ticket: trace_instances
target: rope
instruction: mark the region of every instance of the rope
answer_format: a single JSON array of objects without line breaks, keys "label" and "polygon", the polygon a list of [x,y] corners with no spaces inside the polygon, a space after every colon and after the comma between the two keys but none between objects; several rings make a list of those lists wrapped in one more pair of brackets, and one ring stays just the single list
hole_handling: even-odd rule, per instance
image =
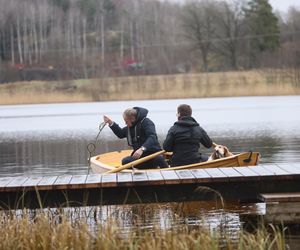
[{"label": "rope", "polygon": [[87,151],[89,152],[88,163],[88,173],[89,175],[90,167],[90,160],[92,156],[92,154],[96,149],[96,145],[98,138],[99,137],[101,132],[104,128],[107,125],[105,124],[107,123],[103,122],[99,124],[99,131],[94,141],[94,142],[89,143],[87,146]]}]

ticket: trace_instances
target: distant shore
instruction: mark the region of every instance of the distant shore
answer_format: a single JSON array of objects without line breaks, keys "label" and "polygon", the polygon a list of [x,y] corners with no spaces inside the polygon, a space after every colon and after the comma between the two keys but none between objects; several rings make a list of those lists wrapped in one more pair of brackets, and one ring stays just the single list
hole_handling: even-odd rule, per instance
[{"label": "distant shore", "polygon": [[179,98],[196,98],[219,97],[242,96],[261,96],[284,95],[296,95],[300,94],[300,81],[297,77],[298,72],[269,69],[262,71],[245,71],[187,74],[148,76],[137,76],[78,80],[56,81],[46,82],[42,81],[22,82],[0,84],[0,105],[26,104],[49,103],[82,102],[109,101],[124,100],[174,99]]}]

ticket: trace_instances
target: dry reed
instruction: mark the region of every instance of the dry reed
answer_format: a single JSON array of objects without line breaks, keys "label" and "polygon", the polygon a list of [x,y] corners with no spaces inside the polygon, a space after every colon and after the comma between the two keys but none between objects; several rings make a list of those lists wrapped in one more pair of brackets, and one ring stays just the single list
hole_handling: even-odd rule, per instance
[{"label": "dry reed", "polygon": [[288,95],[293,95],[300,94],[300,84],[296,82],[293,76],[295,74],[280,70],[266,70],[264,71],[250,71],[207,73],[152,76],[144,76],[122,77],[68,81],[42,82],[35,81],[4,84],[0,84],[0,104],[54,103],[65,102],[79,102],[102,101],[125,100],[158,99],[189,98],[216,97],[239,96]]},{"label": "dry reed", "polygon": [[0,249],[106,249],[141,249],[145,250],[160,249],[220,249],[286,249],[284,230],[281,230],[272,226],[268,228],[261,227],[254,233],[241,232],[237,240],[233,240],[228,237],[222,238],[217,232],[213,232],[200,226],[191,229],[185,224],[166,230],[157,229],[151,230],[146,230],[142,228],[133,228],[125,234],[120,231],[118,224],[111,219],[97,223],[91,227],[85,219],[70,219],[70,213],[68,216],[58,209],[55,213],[43,210],[35,213],[24,211],[18,214],[11,212],[1,212],[0,236]]}]

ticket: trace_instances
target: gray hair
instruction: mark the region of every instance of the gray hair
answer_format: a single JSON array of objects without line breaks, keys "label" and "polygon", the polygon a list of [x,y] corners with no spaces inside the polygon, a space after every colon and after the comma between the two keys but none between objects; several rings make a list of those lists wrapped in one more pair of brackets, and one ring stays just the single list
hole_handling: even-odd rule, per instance
[{"label": "gray hair", "polygon": [[137,114],[137,110],[133,108],[129,108],[127,109],[123,112],[123,116],[128,117],[128,118],[135,117],[136,119]]}]

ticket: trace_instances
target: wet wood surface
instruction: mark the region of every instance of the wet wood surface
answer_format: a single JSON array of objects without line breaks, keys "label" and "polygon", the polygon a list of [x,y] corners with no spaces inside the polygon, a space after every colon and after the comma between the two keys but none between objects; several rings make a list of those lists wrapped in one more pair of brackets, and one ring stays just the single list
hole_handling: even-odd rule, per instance
[{"label": "wet wood surface", "polygon": [[[11,177],[4,177],[0,178],[0,202],[5,203],[12,203],[13,200],[22,198],[22,193],[25,192],[27,196],[36,196],[36,192],[40,192],[39,196],[47,203],[55,204],[56,200],[62,201],[68,195],[72,197],[72,201],[81,200],[83,196],[93,200],[101,201],[104,204],[118,204],[122,199],[132,203],[141,201],[136,199],[132,193],[138,193],[146,201],[177,201],[187,199],[201,199],[201,195],[195,194],[193,190],[204,186],[217,191],[226,198],[242,200],[259,200],[259,194],[282,193],[300,193],[300,164],[275,164],[273,165],[266,165],[246,167],[224,167],[218,168],[185,170],[155,171],[128,173],[124,172],[109,174],[70,175],[56,176],[37,176],[29,177],[25,176]],[[128,193],[129,188],[134,191]],[[279,198],[289,200],[293,198],[291,198]]]}]

